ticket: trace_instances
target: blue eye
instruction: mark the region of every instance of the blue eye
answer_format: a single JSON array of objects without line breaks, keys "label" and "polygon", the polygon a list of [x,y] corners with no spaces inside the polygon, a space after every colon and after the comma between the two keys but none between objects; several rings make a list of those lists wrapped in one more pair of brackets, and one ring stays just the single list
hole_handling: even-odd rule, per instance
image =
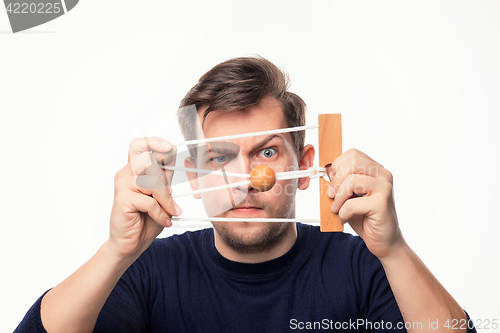
[{"label": "blue eye", "polygon": [[219,156],[212,159],[214,162],[218,163],[222,163],[226,162],[227,158],[227,156],[225,155],[221,155],[223,156]]},{"label": "blue eye", "polygon": [[277,152],[276,151],[274,148],[267,148],[260,151],[259,156],[263,157],[264,158],[270,158],[276,155]]}]

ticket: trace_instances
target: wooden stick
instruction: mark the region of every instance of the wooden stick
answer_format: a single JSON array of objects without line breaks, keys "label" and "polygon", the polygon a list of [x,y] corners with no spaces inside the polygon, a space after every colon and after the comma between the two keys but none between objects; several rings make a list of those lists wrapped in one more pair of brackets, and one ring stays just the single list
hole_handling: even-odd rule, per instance
[{"label": "wooden stick", "polygon": [[280,218],[246,218],[242,217],[236,218],[226,218],[204,217],[173,217],[170,219],[174,222],[177,221],[182,222],[195,221],[199,222],[203,221],[212,222],[294,222],[311,223],[315,223],[319,224],[321,220],[317,219],[302,219]]},{"label": "wooden stick", "polygon": [[[319,143],[318,147],[319,151],[319,167],[325,167],[331,164],[336,158],[342,154],[341,114],[319,114],[318,117],[319,130],[318,139]],[[339,216],[331,211],[332,202],[334,200],[328,197],[327,192],[330,182],[321,177],[320,180],[320,228],[321,232],[328,232],[343,231],[343,225],[340,220]]]}]

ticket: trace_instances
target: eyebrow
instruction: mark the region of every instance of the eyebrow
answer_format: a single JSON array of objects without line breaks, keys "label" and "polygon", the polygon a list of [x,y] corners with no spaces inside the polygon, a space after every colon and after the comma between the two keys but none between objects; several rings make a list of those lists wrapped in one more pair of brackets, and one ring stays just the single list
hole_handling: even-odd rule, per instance
[{"label": "eyebrow", "polygon": [[[253,151],[263,147],[264,146],[269,142],[275,138],[278,138],[284,141],[285,140],[281,135],[273,134],[266,137],[262,140],[256,144],[249,150]],[[205,156],[208,154],[217,153],[221,154],[234,153],[234,151],[229,149],[215,147],[209,149],[204,152],[203,156]]]},{"label": "eyebrow", "polygon": [[231,153],[235,153],[235,151],[230,149],[227,149],[215,147],[213,148],[207,149],[203,154],[203,156],[207,156],[205,155],[215,153],[224,154]]},{"label": "eyebrow", "polygon": [[284,139],[281,135],[273,134],[271,135],[270,135],[266,138],[264,138],[261,142],[256,144],[252,149],[253,150],[259,149],[260,148],[264,146],[270,141],[275,138],[279,138],[284,141]]}]

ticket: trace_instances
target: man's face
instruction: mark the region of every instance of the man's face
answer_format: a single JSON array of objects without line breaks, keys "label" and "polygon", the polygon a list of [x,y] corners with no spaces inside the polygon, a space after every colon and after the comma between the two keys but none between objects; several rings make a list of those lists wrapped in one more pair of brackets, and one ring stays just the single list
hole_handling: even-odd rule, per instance
[{"label": "man's face", "polygon": [[[276,173],[299,169],[299,162],[293,147],[291,133],[281,134],[260,136],[226,141],[231,143],[227,149],[213,148],[208,144],[205,152],[199,150],[196,163],[196,168],[225,170],[226,172],[249,173],[256,165],[265,164],[273,168]],[[295,196],[298,179],[278,181],[272,189],[266,192],[259,192],[248,185],[204,193],[201,197],[208,216],[214,216],[228,218],[295,218]],[[203,124],[203,131],[206,138],[225,136],[244,133],[258,132],[288,127],[278,100],[271,98],[266,98],[258,105],[241,112],[211,112]],[[269,223],[255,222],[213,222],[214,228],[226,244],[243,253],[263,251],[279,243],[289,225],[285,223],[273,222]],[[232,183],[244,181],[246,178],[230,176],[205,175],[196,180],[196,186],[201,189],[222,185],[227,182]],[[205,108],[201,108],[198,112],[201,121]]]}]

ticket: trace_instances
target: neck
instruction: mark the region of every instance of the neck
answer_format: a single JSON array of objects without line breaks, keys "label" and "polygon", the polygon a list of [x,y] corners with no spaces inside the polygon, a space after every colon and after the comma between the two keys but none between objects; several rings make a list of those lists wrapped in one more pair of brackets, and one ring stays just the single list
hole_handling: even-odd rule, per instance
[{"label": "neck", "polygon": [[279,243],[267,250],[261,252],[243,253],[226,244],[222,238],[214,228],[214,240],[217,251],[225,258],[234,261],[244,263],[259,263],[272,260],[281,256],[288,252],[296,242],[297,236],[297,232],[296,223],[287,223],[287,227],[284,236]]}]

